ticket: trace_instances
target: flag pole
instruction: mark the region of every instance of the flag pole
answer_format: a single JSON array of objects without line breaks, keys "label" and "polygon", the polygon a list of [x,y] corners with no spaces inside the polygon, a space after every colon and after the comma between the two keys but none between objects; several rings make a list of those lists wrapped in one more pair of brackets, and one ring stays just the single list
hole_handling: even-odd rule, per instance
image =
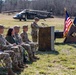
[{"label": "flag pole", "polygon": [[[64,17],[66,17],[66,12],[67,10],[65,6],[64,11]],[[63,32],[63,37],[65,37],[64,33]],[[64,29],[65,31],[65,27],[64,25]],[[64,23],[65,25],[65,20]]]}]

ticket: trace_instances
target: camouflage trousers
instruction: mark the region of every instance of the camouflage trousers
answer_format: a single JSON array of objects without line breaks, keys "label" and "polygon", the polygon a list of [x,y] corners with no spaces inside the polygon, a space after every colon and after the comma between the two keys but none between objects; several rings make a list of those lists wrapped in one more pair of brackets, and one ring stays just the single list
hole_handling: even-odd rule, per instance
[{"label": "camouflage trousers", "polygon": [[28,42],[29,46],[30,44],[31,49],[35,54],[36,51],[36,47],[34,42]]},{"label": "camouflage trousers", "polygon": [[25,43],[20,44],[26,49],[24,50],[27,50],[29,56],[32,57],[33,57],[33,52],[35,54],[36,53],[36,49],[37,47],[36,43],[32,42],[28,42],[27,44]]},{"label": "camouflage trousers", "polygon": [[14,51],[17,58],[18,63],[22,63],[23,61],[23,50],[22,46],[18,45],[17,46],[13,46],[11,49]]},{"label": "camouflage trousers", "polygon": [[[8,44],[7,47],[3,50],[6,51],[7,49],[10,54],[11,55],[12,54],[11,58],[12,56],[13,58],[12,57],[13,61],[15,60],[16,65],[17,63],[21,63],[22,61],[22,55],[21,55],[22,53],[22,49],[18,46],[11,46],[10,48]],[[14,54],[16,55],[13,56],[12,52],[10,50],[14,51]],[[11,52],[9,52],[9,51],[10,51]]]},{"label": "camouflage trousers", "polygon": [[9,54],[11,58],[12,62],[12,65],[18,64],[17,57],[17,56],[14,51],[10,50],[5,50],[4,52]]},{"label": "camouflage trousers", "polygon": [[20,45],[18,45],[20,52],[20,54],[21,58],[20,56],[21,62],[22,63],[23,63],[23,59],[24,51],[25,49]]},{"label": "camouflage trousers", "polygon": [[21,45],[27,52],[29,57],[33,57],[33,52],[30,45],[28,44],[22,43]]},{"label": "camouflage trousers", "polygon": [[10,55],[8,53],[0,52],[0,60],[3,60],[4,64],[5,62],[6,68],[12,68],[12,63],[10,57]]},{"label": "camouflage trousers", "polygon": [[32,41],[34,42],[38,42],[37,38],[38,39],[37,37],[39,36],[35,35],[32,35]]}]

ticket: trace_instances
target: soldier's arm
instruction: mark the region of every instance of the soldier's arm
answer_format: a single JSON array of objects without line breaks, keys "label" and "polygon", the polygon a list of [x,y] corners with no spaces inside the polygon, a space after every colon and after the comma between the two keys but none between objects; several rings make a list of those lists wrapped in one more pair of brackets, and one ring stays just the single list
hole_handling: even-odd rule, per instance
[{"label": "soldier's arm", "polygon": [[40,26],[36,24],[35,26],[36,28],[40,28]]},{"label": "soldier's arm", "polygon": [[31,27],[34,28],[39,28],[41,27],[36,24],[31,24]]},{"label": "soldier's arm", "polygon": [[3,50],[7,50],[11,49],[11,46],[9,45],[4,45],[0,44],[0,49]]},{"label": "soldier's arm", "polygon": [[22,41],[25,42],[26,41],[24,36],[25,35],[21,34]]}]

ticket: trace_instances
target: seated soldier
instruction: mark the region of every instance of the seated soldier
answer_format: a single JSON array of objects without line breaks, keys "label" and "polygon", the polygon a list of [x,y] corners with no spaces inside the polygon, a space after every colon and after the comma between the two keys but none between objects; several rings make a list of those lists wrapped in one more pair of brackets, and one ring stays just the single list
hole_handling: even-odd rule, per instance
[{"label": "seated soldier", "polygon": [[[6,51],[6,50],[9,50],[9,51],[11,50],[14,51],[15,54],[14,57],[13,56],[11,57],[13,59],[14,63],[13,65],[15,67],[16,70],[21,71],[22,69],[18,65],[20,65],[20,64],[22,60],[21,60],[21,55],[20,54],[19,48],[17,46],[14,46],[8,42],[7,41],[3,36],[2,34],[3,34],[4,31],[4,26],[3,25],[0,25],[0,48],[1,50]],[[10,53],[12,52],[9,52],[9,54],[11,55]],[[16,57],[15,57],[16,56]],[[15,60],[16,59],[16,60]],[[15,61],[14,60],[15,60]]]},{"label": "seated soldier", "polygon": [[12,69],[12,63],[10,57],[10,55],[8,53],[0,52],[0,60],[3,60],[4,64],[5,63],[8,73],[8,75],[15,75],[15,74]]},{"label": "seated soldier", "polygon": [[35,43],[30,41],[28,37],[27,30],[28,32],[28,25],[24,25],[23,28],[23,32],[21,34],[22,39],[24,43],[30,45],[31,49],[32,53],[33,51],[33,56],[35,59],[39,59],[39,58],[35,56],[35,50],[36,52],[35,47]]},{"label": "seated soldier", "polygon": [[18,45],[18,44],[14,36],[15,32],[14,34],[14,29],[13,28],[9,28],[6,36],[6,40],[10,43],[14,45],[19,47],[21,56],[22,58],[22,64],[23,62],[23,55],[24,51],[23,53],[24,48],[22,46]]},{"label": "seated soldier", "polygon": [[29,44],[25,44],[22,40],[21,36],[19,35],[20,27],[19,26],[15,26],[14,29],[15,33],[15,37],[18,44],[25,48],[25,50],[27,50],[30,61],[33,61],[31,62],[35,61],[34,56],[33,58],[34,55],[32,50],[31,49],[30,45]]}]

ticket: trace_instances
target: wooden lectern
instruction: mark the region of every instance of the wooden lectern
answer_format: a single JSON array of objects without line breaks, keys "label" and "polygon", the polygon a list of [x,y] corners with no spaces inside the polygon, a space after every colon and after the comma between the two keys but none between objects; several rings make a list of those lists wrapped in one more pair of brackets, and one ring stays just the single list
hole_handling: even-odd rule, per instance
[{"label": "wooden lectern", "polygon": [[39,51],[54,50],[54,27],[52,26],[53,27],[48,27],[40,28],[39,31]]}]

